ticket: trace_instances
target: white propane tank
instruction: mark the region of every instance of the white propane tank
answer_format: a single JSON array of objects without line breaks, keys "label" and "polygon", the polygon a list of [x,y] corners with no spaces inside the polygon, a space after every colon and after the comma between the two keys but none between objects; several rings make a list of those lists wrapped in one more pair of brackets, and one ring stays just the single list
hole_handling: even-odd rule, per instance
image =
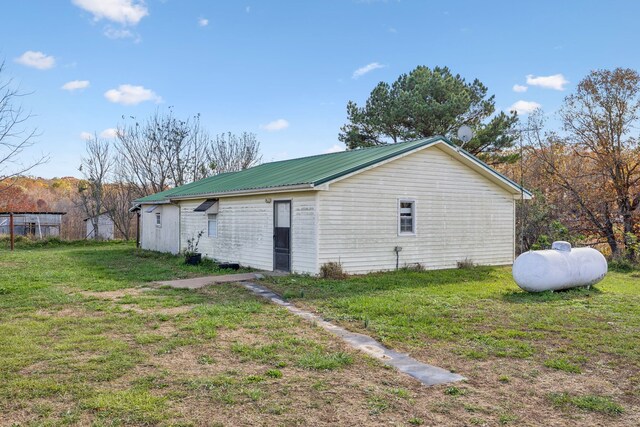
[{"label": "white propane tank", "polygon": [[600,252],[592,248],[576,248],[572,249],[570,243],[561,241],[553,242],[551,250],[541,250],[522,253],[514,262],[512,270],[513,278],[521,289],[531,292],[538,292],[589,286],[601,281],[607,273],[608,268],[606,259]]}]

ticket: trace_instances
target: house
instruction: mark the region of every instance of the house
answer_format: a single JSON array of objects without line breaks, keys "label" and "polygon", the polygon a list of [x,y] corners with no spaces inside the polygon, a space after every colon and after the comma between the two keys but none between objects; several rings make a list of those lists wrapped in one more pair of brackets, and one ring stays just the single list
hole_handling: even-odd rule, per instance
[{"label": "house", "polygon": [[[84,219],[86,230],[85,239],[109,240],[114,240],[114,223],[110,215],[106,212],[96,216]],[[97,234],[95,229],[96,225],[98,229]]]},{"label": "house", "polygon": [[56,237],[60,236],[62,217],[67,212],[54,212],[44,211],[40,212],[32,211],[20,211],[8,212],[0,212],[0,235],[7,235],[11,234],[11,217],[13,217],[13,231],[15,235],[27,236],[35,238]]},{"label": "house", "polygon": [[515,248],[515,200],[530,199],[531,194],[475,157],[456,146],[445,138],[440,136],[415,141],[268,163],[238,172],[221,174],[139,199],[142,248],[174,253],[184,250],[188,241],[202,231],[199,249],[203,256],[265,270],[278,270],[317,274],[324,263],[340,262],[347,273],[359,273],[391,269],[418,263],[429,269],[456,267],[458,261],[468,260],[487,266],[513,263]]}]

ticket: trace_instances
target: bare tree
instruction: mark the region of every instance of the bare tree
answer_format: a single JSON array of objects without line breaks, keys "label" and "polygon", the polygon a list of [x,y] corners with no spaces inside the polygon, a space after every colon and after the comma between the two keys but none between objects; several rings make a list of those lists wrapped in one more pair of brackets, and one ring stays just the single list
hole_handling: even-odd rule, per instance
[{"label": "bare tree", "polygon": [[119,153],[124,175],[127,177],[127,181],[137,186],[142,194],[146,195],[162,191],[170,187],[182,185],[206,177],[209,172],[206,162],[206,147],[210,141],[206,132],[201,128],[199,114],[187,120],[178,119],[174,116],[171,108],[167,113],[162,113],[158,111],[146,121],[141,124],[132,117],[133,123],[126,123],[118,128],[117,134],[118,142],[115,147]]},{"label": "bare tree", "polygon": [[86,157],[83,157],[79,169],[82,173],[85,179],[79,183],[79,196],[81,206],[89,221],[92,221],[93,229],[93,238],[97,239],[100,238],[99,227],[99,216],[104,213],[105,191],[105,185],[114,163],[112,155],[109,141],[100,139],[96,136],[86,142]]},{"label": "bare tree", "polygon": [[127,182],[120,162],[116,159],[113,171],[111,182],[105,186],[104,193],[104,210],[113,222],[114,226],[121,236],[126,240],[130,240],[132,236],[132,228],[134,215],[129,212],[133,201],[137,198],[142,196],[135,185]]},{"label": "bare tree", "polygon": [[244,132],[237,136],[228,131],[228,133],[217,135],[208,148],[207,153],[210,168],[217,174],[219,173],[232,172],[243,170],[255,165],[261,161],[262,157],[259,152],[260,148],[260,144],[257,140],[255,134]]},{"label": "bare tree", "polygon": [[15,178],[48,161],[48,155],[42,155],[25,163],[21,158],[23,152],[34,145],[38,130],[28,128],[26,123],[32,115],[23,109],[19,102],[19,98],[26,95],[15,88],[13,78],[3,79],[4,61],[0,63],[0,189],[9,187]]}]

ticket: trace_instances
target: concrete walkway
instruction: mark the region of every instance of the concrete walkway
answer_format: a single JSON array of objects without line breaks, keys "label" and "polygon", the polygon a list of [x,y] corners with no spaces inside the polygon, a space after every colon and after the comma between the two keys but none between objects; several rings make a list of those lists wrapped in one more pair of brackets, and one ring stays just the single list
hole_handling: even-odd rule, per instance
[{"label": "concrete walkway", "polygon": [[255,273],[246,273],[242,274],[235,274],[211,276],[200,277],[185,279],[166,281],[162,281],[154,282],[162,286],[168,286],[173,288],[186,289],[198,289],[210,285],[216,284],[240,282],[248,280],[255,280],[261,278],[263,274]]},{"label": "concrete walkway", "polygon": [[361,351],[413,377],[426,385],[433,385],[449,383],[464,380],[464,377],[441,368],[425,364],[405,354],[390,350],[369,336],[349,331],[341,327],[326,321],[316,314],[300,309],[284,300],[276,294],[264,287],[250,282],[241,282],[244,287],[255,294],[267,299],[274,303],[283,307],[292,313],[305,319],[340,337],[352,347]]},{"label": "concrete walkway", "polygon": [[464,377],[441,368],[425,364],[409,356],[387,348],[369,336],[349,331],[341,327],[326,321],[316,314],[303,310],[285,301],[279,296],[267,288],[249,281],[262,278],[264,274],[258,273],[248,273],[246,274],[236,274],[157,282],[160,285],[184,289],[197,289],[208,285],[238,282],[251,292],[272,302],[283,307],[292,313],[317,325],[329,332],[339,337],[352,347],[361,351],[400,371],[409,375],[426,385],[433,385],[449,383],[463,380]]}]

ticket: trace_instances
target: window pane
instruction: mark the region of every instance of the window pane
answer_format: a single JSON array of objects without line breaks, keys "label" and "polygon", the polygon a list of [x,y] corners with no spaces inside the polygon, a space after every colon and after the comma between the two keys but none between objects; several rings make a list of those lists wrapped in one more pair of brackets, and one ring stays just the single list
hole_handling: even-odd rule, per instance
[{"label": "window pane", "polygon": [[213,214],[209,214],[211,215],[208,215],[208,236],[211,237],[217,237],[217,215]]},{"label": "window pane", "polygon": [[414,233],[414,202],[410,201],[401,201],[399,205],[399,219],[400,223],[399,225],[399,229],[401,233]]},{"label": "window pane", "polygon": [[286,202],[277,203],[276,210],[276,227],[281,228],[286,228],[290,227],[290,203]]}]

